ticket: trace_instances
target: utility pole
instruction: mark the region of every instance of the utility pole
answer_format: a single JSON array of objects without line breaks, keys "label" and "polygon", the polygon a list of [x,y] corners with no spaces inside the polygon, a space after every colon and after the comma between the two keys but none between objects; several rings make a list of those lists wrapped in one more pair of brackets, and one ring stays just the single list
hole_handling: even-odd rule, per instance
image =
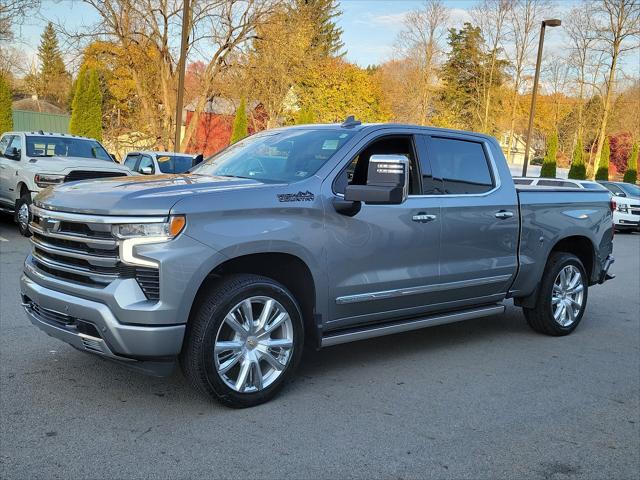
[{"label": "utility pole", "polygon": [[561,20],[557,19],[542,20],[537,57],[533,88],[531,102],[529,120],[526,139],[524,160],[522,172],[522,176],[526,177],[529,158],[529,152],[535,114],[536,101],[541,65],[545,30],[546,26],[553,27],[561,26]]},{"label": "utility pole", "polygon": [[176,113],[175,117],[176,121],[174,149],[175,152],[180,152],[182,117],[186,61],[189,33],[191,20],[190,17],[190,9],[189,0],[183,0],[183,15],[180,52],[178,68],[178,81],[176,105]]}]

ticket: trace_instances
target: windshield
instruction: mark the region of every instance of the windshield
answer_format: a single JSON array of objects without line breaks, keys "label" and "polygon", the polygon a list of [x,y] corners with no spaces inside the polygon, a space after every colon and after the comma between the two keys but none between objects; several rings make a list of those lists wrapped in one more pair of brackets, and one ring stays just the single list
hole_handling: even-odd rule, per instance
[{"label": "windshield", "polygon": [[90,158],[113,162],[112,158],[97,140],[68,137],[40,136],[26,136],[26,148],[27,156],[32,157],[73,157]]},{"label": "windshield", "polygon": [[640,196],[640,188],[639,186],[628,183],[621,183],[617,185],[624,190],[627,195],[633,196],[637,197]]},{"label": "windshield", "polygon": [[317,172],[320,167],[356,133],[337,128],[333,129],[295,129],[276,132],[265,132],[246,138],[211,157],[193,169],[193,173],[248,178],[271,182],[292,182],[308,178]]},{"label": "windshield", "polygon": [[162,173],[175,173],[173,174],[183,173],[190,169],[193,165],[194,161],[193,157],[187,156],[177,156],[161,155],[157,157],[158,167]]}]

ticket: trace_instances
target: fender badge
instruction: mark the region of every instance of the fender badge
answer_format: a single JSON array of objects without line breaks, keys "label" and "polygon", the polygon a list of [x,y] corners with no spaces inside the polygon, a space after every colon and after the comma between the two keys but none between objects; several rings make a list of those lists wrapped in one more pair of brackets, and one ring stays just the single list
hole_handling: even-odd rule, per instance
[{"label": "fender badge", "polygon": [[277,194],[277,197],[280,202],[294,202],[309,201],[313,201],[315,197],[314,194],[307,190],[306,192],[299,191],[298,193],[281,194]]}]

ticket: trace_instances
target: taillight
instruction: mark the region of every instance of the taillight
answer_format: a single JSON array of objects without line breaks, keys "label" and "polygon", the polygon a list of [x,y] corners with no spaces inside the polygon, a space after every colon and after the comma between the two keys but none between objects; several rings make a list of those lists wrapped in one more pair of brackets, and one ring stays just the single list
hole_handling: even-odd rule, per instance
[{"label": "taillight", "polygon": [[610,201],[610,208],[611,212],[615,211],[617,207],[617,206],[616,202],[614,198],[611,198]]}]

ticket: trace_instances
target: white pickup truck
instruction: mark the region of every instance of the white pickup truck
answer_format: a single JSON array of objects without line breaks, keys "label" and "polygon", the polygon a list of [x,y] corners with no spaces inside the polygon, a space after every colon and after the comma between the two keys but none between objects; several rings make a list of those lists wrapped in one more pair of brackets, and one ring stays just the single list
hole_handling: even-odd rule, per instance
[{"label": "white pickup truck", "polygon": [[29,207],[32,197],[42,189],[60,183],[81,180],[130,175],[134,174],[128,168],[117,163],[101,144],[94,139],[58,133],[40,132],[6,132],[0,138],[0,210],[12,212],[21,233],[29,237]]}]

